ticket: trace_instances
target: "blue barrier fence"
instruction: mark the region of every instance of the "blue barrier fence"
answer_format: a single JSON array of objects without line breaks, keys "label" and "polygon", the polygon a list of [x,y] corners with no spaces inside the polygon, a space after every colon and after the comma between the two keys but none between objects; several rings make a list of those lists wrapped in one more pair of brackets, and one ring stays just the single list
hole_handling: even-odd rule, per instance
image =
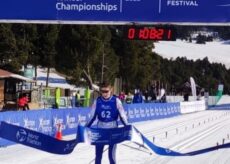
[{"label": "blue barrier fence", "polygon": [[134,122],[150,120],[165,118],[166,118],[178,115],[180,114],[180,104],[178,103],[147,103],[145,104],[130,104],[124,105],[124,107],[126,110],[128,117],[130,123]]},{"label": "blue barrier fence", "polygon": [[209,106],[209,108],[207,109],[212,110],[229,110],[230,108],[230,104],[223,104],[219,105]]},{"label": "blue barrier fence", "polygon": [[[17,125],[34,130],[53,136],[54,136],[57,130],[57,125],[60,124],[62,125],[62,129],[63,135],[73,134],[76,133],[76,130],[78,123],[84,124],[89,119],[90,113],[90,108],[75,108],[69,109],[47,109],[32,111],[14,111],[4,112],[0,113],[0,121],[5,121],[12,124]],[[129,122],[131,123],[136,122],[150,120],[173,117],[180,114],[180,103],[147,103],[145,104],[125,104],[124,107],[127,113]],[[0,146],[5,146],[13,143],[9,141],[0,138]]]}]

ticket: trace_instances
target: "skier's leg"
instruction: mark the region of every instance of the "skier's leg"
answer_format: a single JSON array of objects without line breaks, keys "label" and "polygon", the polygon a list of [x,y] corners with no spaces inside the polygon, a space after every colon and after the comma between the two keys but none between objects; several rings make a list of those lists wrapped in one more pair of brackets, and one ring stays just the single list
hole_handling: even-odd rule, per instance
[{"label": "skier's leg", "polygon": [[95,164],[101,164],[102,157],[103,153],[104,145],[95,145],[95,150],[96,154],[95,157],[96,155],[95,160]]},{"label": "skier's leg", "polygon": [[109,145],[109,158],[110,164],[116,164],[116,149],[117,145],[115,144],[111,145]]}]

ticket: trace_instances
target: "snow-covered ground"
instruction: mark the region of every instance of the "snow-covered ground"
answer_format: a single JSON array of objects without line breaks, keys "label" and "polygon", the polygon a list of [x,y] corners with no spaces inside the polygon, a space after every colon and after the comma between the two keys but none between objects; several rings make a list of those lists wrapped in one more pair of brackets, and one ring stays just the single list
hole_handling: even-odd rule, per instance
[{"label": "snow-covered ground", "polygon": [[[56,69],[51,69],[49,76],[49,79],[53,82],[49,82],[49,87],[53,87],[54,88],[56,87],[69,89],[73,90],[77,88],[73,85],[68,84],[65,77],[61,75],[58,74],[55,70]],[[40,68],[40,66],[37,70],[37,76],[38,80],[37,81],[37,85],[41,85],[45,86],[46,85],[47,69],[48,68]]]},{"label": "snow-covered ground", "polygon": [[218,100],[217,105],[230,104],[230,96],[228,95],[223,95],[219,101]]},{"label": "snow-covered ground", "polygon": [[[133,124],[150,140],[153,141],[154,136],[154,143],[160,146],[169,148],[181,152],[188,152],[213,146],[223,143],[223,138],[225,143],[230,142],[229,136],[230,132],[230,110],[223,110],[219,111],[215,110],[209,110],[201,112],[183,115],[171,118],[165,119],[141,122]],[[156,154],[150,154],[148,149],[141,148],[133,143],[127,141],[118,145],[117,152],[117,163],[120,164],[182,164],[212,164],[230,164],[230,149],[223,149],[196,156],[178,157],[170,157],[160,156]],[[47,153],[21,145],[16,145],[0,148],[0,164],[40,164],[44,163],[49,164],[87,164],[94,163],[94,147],[86,144],[79,144],[70,155],[56,155]],[[103,157],[103,164],[108,164],[108,156],[106,150]],[[168,135],[166,138],[166,131]]]},{"label": "snow-covered ground", "polygon": [[206,57],[208,57],[209,61],[213,63],[214,62],[225,64],[226,68],[230,68],[230,41],[220,41],[206,42],[206,44],[198,44],[185,42],[185,41],[178,40],[176,41],[162,41],[154,43],[155,47],[153,51],[157,53],[163,57],[166,58],[170,59],[170,58],[174,59],[178,57],[185,57],[190,60],[193,59],[193,60],[202,59]]}]

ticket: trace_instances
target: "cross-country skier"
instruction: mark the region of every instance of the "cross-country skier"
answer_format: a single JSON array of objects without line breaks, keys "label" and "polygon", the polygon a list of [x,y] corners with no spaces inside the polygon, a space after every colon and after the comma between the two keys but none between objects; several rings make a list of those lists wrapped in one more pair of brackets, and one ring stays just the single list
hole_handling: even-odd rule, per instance
[{"label": "cross-country skier", "polygon": [[[112,89],[111,85],[107,82],[103,82],[100,87],[100,91],[101,95],[94,102],[92,106],[91,113],[91,117],[87,124],[85,126],[90,127],[96,119],[97,117],[97,127],[100,128],[108,128],[106,129],[118,127],[118,120],[120,119],[123,125],[126,126],[127,124],[127,118],[124,109],[120,100],[116,96],[112,95]],[[96,153],[95,164],[101,164],[102,155],[103,153],[104,145],[97,145],[95,146],[96,150],[95,149]],[[108,154],[109,152],[109,158],[110,164],[115,164],[116,162],[115,156],[116,150],[116,144],[110,144]]]}]

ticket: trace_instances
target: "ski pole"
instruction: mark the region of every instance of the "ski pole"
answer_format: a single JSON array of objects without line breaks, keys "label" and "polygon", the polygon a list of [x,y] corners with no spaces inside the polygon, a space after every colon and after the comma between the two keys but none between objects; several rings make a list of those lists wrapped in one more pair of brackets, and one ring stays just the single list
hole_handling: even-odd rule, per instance
[{"label": "ski pole", "polygon": [[[139,148],[135,147],[125,144],[120,144],[122,145],[130,148],[133,149],[146,153],[150,155],[152,155],[152,152],[143,150],[142,150]],[[146,147],[142,146],[140,146],[146,149],[147,150],[148,150]]]}]

